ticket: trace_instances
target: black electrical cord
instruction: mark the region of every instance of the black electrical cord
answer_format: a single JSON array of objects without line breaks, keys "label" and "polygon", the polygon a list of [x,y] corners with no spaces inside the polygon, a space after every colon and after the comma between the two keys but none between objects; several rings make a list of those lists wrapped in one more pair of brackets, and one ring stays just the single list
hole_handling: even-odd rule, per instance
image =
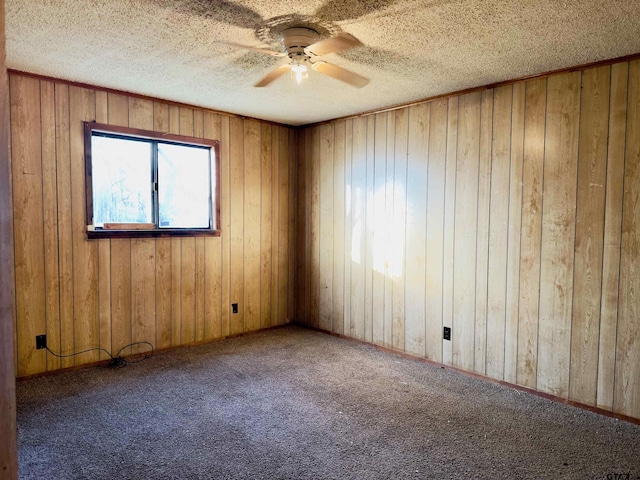
[{"label": "black electrical cord", "polygon": [[[110,365],[120,367],[125,366],[128,364],[133,364],[138,363],[152,356],[154,352],[154,347],[151,343],[144,341],[139,342],[133,342],[121,348],[115,356],[103,348],[97,347],[66,355],[58,354],[50,350],[48,346],[45,347],[48,352],[59,358],[66,358],[94,351],[101,351],[107,354],[111,360]],[[151,346],[151,352],[140,359],[135,361],[128,361],[123,357],[120,356],[123,350],[137,345],[141,345],[143,344]]]}]

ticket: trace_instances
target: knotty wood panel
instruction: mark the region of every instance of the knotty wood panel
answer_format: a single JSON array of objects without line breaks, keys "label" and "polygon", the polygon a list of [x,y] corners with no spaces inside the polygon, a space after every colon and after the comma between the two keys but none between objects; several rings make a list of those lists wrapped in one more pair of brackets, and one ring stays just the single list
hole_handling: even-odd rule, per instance
[{"label": "knotty wood panel", "polygon": [[[23,376],[106,359],[108,355],[93,351],[61,360],[35,348],[35,335],[47,333],[49,346],[54,352],[67,354],[100,346],[113,354],[133,342],[148,342],[159,348],[195,343],[290,321],[294,313],[288,307],[293,304],[294,220],[297,203],[292,196],[297,188],[290,175],[296,144],[289,128],[166,103],[15,74],[11,76],[12,139],[14,168],[11,217],[16,243],[13,253],[17,299],[17,376]],[[220,140],[221,168],[221,237],[87,240],[85,221],[83,120],[97,120],[106,123]],[[147,345],[124,349],[123,355],[145,351]],[[231,313],[230,303],[239,303],[239,314]]]},{"label": "knotty wood panel", "polygon": [[[310,232],[298,239],[298,247],[314,264],[303,263],[297,291],[311,299],[310,286],[320,292],[322,312],[313,301],[298,320],[311,324],[326,312],[344,312],[343,322],[322,320],[322,327],[366,341],[371,315],[372,342],[581,402],[640,418],[640,326],[638,320],[638,272],[640,128],[640,60],[558,74],[514,84],[304,129],[299,135],[300,177],[312,182],[297,193],[309,207],[298,212],[299,232]],[[333,207],[332,242],[327,242],[321,232]],[[442,341],[442,325],[453,327],[453,341]],[[319,244],[311,244],[318,213],[321,226]],[[322,292],[329,272],[333,287],[331,295]],[[383,248],[382,262],[378,262],[378,249]]]}]

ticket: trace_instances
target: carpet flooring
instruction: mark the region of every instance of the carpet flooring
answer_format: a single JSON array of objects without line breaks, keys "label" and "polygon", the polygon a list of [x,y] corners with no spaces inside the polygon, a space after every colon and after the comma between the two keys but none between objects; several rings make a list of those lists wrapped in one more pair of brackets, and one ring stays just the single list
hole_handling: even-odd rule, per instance
[{"label": "carpet flooring", "polygon": [[126,368],[93,367],[17,382],[20,479],[372,479],[463,478],[494,479],[577,479],[640,478],[640,427],[376,349],[365,345],[292,326],[163,353]]}]

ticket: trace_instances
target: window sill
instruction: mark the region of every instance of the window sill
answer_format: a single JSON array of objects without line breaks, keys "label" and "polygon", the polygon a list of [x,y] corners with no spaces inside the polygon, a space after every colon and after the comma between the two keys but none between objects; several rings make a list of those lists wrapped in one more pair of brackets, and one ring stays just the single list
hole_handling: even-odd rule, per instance
[{"label": "window sill", "polygon": [[165,228],[161,229],[126,230],[102,229],[97,230],[91,229],[87,229],[87,239],[122,238],[154,238],[177,237],[219,237],[221,234],[220,230],[202,229],[168,229]]}]

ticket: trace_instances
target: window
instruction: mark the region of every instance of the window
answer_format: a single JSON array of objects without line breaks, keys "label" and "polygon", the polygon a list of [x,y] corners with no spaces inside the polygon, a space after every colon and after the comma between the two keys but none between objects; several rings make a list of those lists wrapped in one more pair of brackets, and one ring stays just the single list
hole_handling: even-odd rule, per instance
[{"label": "window", "polygon": [[87,203],[87,230],[89,238],[97,238],[109,236],[132,237],[179,235],[219,235],[219,181],[218,142],[194,138],[99,124],[94,122],[85,122],[85,155]]}]

